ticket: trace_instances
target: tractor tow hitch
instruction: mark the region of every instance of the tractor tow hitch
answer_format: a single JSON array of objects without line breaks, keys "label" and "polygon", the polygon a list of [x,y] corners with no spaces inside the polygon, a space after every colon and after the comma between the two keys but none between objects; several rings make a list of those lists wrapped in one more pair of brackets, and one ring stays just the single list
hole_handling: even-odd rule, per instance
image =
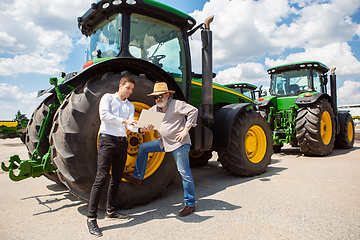
[{"label": "tractor tow hitch", "polygon": [[[40,144],[43,140],[43,139],[47,140],[45,133],[47,127],[50,123],[51,117],[51,112],[57,110],[60,105],[51,104],[48,106],[49,110],[46,117],[42,120],[40,128],[37,136],[39,140],[36,147],[31,156],[30,160],[21,160],[18,155],[14,155],[10,157],[9,164],[7,167],[4,162],[1,162],[1,169],[6,172],[9,172],[9,178],[14,181],[19,181],[31,177],[40,177],[43,173],[50,172],[55,172],[57,168],[51,163],[50,148],[49,148],[48,152],[41,157],[39,157],[39,152]],[[50,82],[55,88],[60,104],[64,101],[64,95],[61,93],[57,84],[57,78],[51,78]],[[18,172],[16,175],[14,171]]]}]

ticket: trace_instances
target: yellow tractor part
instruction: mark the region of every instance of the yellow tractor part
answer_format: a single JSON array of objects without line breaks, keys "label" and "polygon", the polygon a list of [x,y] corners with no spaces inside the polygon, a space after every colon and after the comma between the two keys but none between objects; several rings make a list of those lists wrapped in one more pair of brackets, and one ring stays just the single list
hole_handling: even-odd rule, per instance
[{"label": "yellow tractor part", "polygon": [[324,111],[321,118],[321,126],[320,124],[321,130],[321,137],[324,144],[327,145],[330,143],[332,136],[332,123],[330,115],[328,111]]},{"label": "yellow tractor part", "polygon": [[[127,131],[127,136],[129,145],[128,146],[128,155],[127,160],[125,166],[124,173],[132,174],[134,170],[135,166],[138,148],[141,143],[143,143],[154,140],[159,138],[158,131],[154,131],[146,133],[143,135],[129,131]],[[148,158],[147,165],[144,177],[144,179],[152,175],[158,168],[161,164],[164,158],[165,154],[164,152],[158,152],[154,153],[149,153]],[[132,102],[135,107],[135,112],[134,116],[135,120],[138,120],[141,112],[144,109],[148,109],[151,107],[141,102]]]},{"label": "yellow tractor part", "polygon": [[354,131],[352,122],[349,121],[348,124],[347,131],[348,139],[351,143],[353,139],[353,133]]},{"label": "yellow tractor part", "polygon": [[0,121],[0,126],[3,127],[16,127],[18,124],[18,122],[16,121]]},{"label": "yellow tractor part", "polygon": [[253,125],[248,131],[245,138],[245,148],[246,154],[249,160],[253,163],[259,163],[264,158],[266,151],[267,145],[266,136],[264,130],[259,126],[257,125]]}]

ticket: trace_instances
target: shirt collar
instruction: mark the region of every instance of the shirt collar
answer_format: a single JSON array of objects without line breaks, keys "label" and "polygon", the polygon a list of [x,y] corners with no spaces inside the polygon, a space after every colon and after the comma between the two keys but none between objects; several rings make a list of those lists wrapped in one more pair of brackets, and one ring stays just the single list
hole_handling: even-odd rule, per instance
[{"label": "shirt collar", "polygon": [[[121,101],[122,101],[118,93],[116,91],[114,94],[116,99],[120,100]],[[128,102],[128,101],[127,97],[123,102]]]}]

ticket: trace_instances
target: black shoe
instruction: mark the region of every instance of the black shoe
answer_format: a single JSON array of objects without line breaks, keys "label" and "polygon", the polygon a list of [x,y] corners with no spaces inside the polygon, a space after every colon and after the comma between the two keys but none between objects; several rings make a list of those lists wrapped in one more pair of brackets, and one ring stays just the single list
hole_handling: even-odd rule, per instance
[{"label": "black shoe", "polygon": [[97,223],[96,219],[92,220],[89,220],[88,218],[87,222],[87,226],[89,230],[89,233],[95,236],[101,237],[103,235],[102,232],[98,226]]},{"label": "black shoe", "polygon": [[129,219],[131,218],[127,215],[122,214],[118,212],[114,211],[112,214],[108,214],[107,211],[105,215],[105,220],[116,220],[114,219],[125,220]]}]

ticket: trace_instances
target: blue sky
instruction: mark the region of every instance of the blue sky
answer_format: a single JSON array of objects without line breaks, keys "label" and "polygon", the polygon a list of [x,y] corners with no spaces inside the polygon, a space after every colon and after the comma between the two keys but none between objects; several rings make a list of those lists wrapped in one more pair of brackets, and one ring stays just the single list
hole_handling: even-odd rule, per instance
[{"label": "blue sky", "polygon": [[[248,82],[258,85],[269,86],[269,79],[266,73],[267,68],[283,63],[307,60],[318,60],[330,67],[337,66],[338,92],[338,105],[360,104],[360,0],[354,0],[245,0],[195,0],[163,0],[161,2],[178,9],[194,17],[198,23],[203,22],[209,15],[216,15],[211,26],[214,38],[214,72],[218,74],[215,82],[221,83],[240,82]],[[29,117],[43,99],[36,98],[37,91],[50,87],[49,78],[56,76],[62,71],[67,73],[79,71],[85,60],[85,41],[77,27],[77,17],[83,15],[94,0],[7,0],[0,0],[0,120],[11,120],[19,109]],[[195,33],[191,40],[193,71],[201,72],[201,50],[200,36]]]}]

